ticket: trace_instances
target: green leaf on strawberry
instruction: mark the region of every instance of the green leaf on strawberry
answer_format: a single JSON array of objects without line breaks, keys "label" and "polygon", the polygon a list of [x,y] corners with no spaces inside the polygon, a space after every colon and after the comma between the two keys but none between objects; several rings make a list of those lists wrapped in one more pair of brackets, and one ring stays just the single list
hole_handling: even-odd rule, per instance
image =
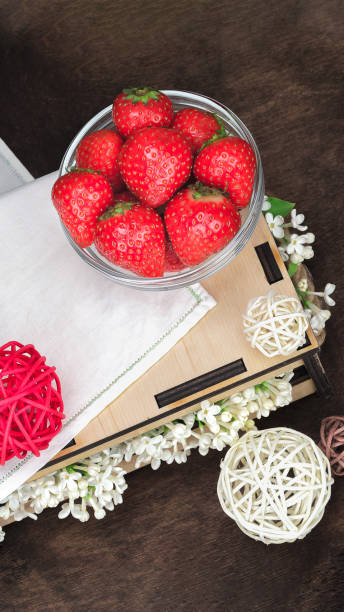
[{"label": "green leaf on strawberry", "polygon": [[141,103],[147,104],[151,99],[155,100],[159,100],[159,96],[160,92],[149,87],[139,87],[133,88],[123,89],[122,93],[125,94],[126,99],[132,101],[132,103],[143,102]]}]

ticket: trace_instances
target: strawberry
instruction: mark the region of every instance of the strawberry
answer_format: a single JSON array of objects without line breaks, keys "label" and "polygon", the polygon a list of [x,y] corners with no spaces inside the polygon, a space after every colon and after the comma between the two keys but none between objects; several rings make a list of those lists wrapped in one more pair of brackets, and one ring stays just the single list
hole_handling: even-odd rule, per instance
[{"label": "strawberry", "polygon": [[112,263],[132,271],[140,276],[153,277],[162,276],[164,271],[165,237],[164,225],[157,212],[140,204],[116,201],[99,219],[96,229],[95,244],[98,251]]},{"label": "strawberry", "polygon": [[225,136],[226,134],[222,121],[212,114],[195,108],[186,108],[177,112],[174,116],[172,127],[182,132],[189,141],[191,145],[193,153],[197,153],[201,149],[202,145],[216,134]]},{"label": "strawberry", "polygon": [[54,184],[52,190],[52,201],[62,221],[71,234],[73,239],[80,247],[84,248],[91,245],[93,241],[97,219],[113,201],[113,195],[110,183],[101,173],[90,170],[75,170],[60,177]]},{"label": "strawberry", "polygon": [[122,177],[131,192],[145,205],[155,208],[166,202],[186,181],[190,174],[192,163],[192,156],[191,149],[184,136],[174,129],[155,127],[147,127],[132,135],[124,144],[119,155],[119,164]]},{"label": "strawberry", "polygon": [[171,101],[166,95],[159,91],[148,87],[140,88],[125,89],[114,100],[112,113],[113,121],[119,133],[125,138],[127,138],[139,129],[149,126],[170,127],[173,116],[173,106]]},{"label": "strawberry", "polygon": [[244,207],[249,204],[252,193],[256,162],[254,153],[250,145],[241,138],[233,136],[228,136],[223,138],[216,138],[202,149],[195,159],[194,166],[194,174],[197,179],[206,185],[216,187],[224,191],[228,192],[233,203],[238,207]]},{"label": "strawberry", "polygon": [[84,137],[77,147],[76,154],[76,162],[78,167],[82,169],[88,169],[100,171],[110,182],[114,192],[120,191],[123,187],[123,183],[120,175],[118,163],[118,155],[123,143],[122,139],[113,129],[103,129],[91,133]]},{"label": "strawberry", "polygon": [[167,205],[165,213],[165,224],[174,249],[177,255],[186,265],[191,266],[197,265],[226,246],[239,230],[241,222],[240,216],[236,208],[227,195],[216,189],[212,189],[196,183],[187,187],[176,194]]},{"label": "strawberry", "polygon": [[166,240],[165,257],[165,261],[164,270],[167,272],[174,272],[179,271],[185,268],[184,264],[179,258],[176,254],[173,248],[172,242],[168,239]]}]

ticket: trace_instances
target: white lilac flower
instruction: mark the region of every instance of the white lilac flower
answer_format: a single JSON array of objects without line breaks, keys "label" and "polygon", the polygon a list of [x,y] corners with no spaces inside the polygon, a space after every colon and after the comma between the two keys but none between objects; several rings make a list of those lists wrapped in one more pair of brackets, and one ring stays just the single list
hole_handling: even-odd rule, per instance
[{"label": "white lilac flower", "polygon": [[261,388],[257,388],[257,399],[258,409],[255,416],[259,419],[263,416],[265,417],[269,415],[270,411],[275,410],[277,408],[274,403],[268,395],[268,394],[264,392]]},{"label": "white lilac flower", "polygon": [[5,532],[3,530],[1,526],[0,527],[0,543],[4,541],[5,536]]},{"label": "white lilac flower", "polygon": [[168,439],[174,438],[177,442],[184,443],[185,443],[191,434],[191,428],[186,425],[186,424],[181,423],[178,423],[168,426],[170,430],[166,437]]},{"label": "white lilac flower", "polygon": [[64,469],[59,472],[58,477],[58,487],[61,492],[66,489],[70,492],[77,492],[78,488],[77,481],[81,479],[82,475],[80,472],[74,471],[67,471],[67,469]]},{"label": "white lilac flower", "polygon": [[212,440],[211,444],[211,448],[213,448],[219,451],[221,451],[227,446],[231,444],[237,439],[238,435],[239,434],[233,435],[231,435],[227,432],[220,431],[220,432],[215,435]]},{"label": "white lilac flower", "polygon": [[257,401],[252,401],[252,400],[248,402],[247,406],[247,410],[248,410],[250,414],[256,413],[259,409],[259,405],[258,405]]},{"label": "white lilac flower", "polygon": [[221,422],[223,423],[227,423],[231,421],[233,418],[233,416],[231,412],[226,410],[222,412],[219,417]]},{"label": "white lilac flower", "polygon": [[271,204],[269,200],[268,201],[268,196],[264,195],[262,211],[267,211],[271,208]]},{"label": "white lilac flower", "polygon": [[209,433],[202,433],[201,435],[197,435],[199,442],[199,447],[198,445],[199,453],[204,456],[208,453],[212,440],[212,435]]},{"label": "white lilac flower", "polygon": [[201,409],[197,412],[197,416],[200,421],[208,424],[212,424],[216,422],[216,415],[221,412],[221,407],[215,404],[210,404],[209,400],[205,400],[201,402]]},{"label": "white lilac flower", "polygon": [[191,429],[193,426],[195,422],[195,414],[193,413],[190,414],[183,417],[184,423]]},{"label": "white lilac flower", "polygon": [[[95,495],[89,495],[87,500],[89,505],[93,508],[94,512],[94,515],[96,519],[102,519],[105,517],[106,513],[100,502],[99,498]],[[80,508],[80,512],[86,512],[86,509],[84,509]]]},{"label": "white lilac flower", "polygon": [[329,296],[335,291],[336,287],[337,286],[331,283],[327,283],[324,290],[324,299],[326,303],[330,306],[334,306],[335,305],[335,301],[331,298]]},{"label": "white lilac flower", "polygon": [[288,261],[289,257],[289,256],[285,248],[286,247],[279,246],[278,249],[279,252],[281,257],[284,262]]},{"label": "white lilac flower", "polygon": [[135,454],[140,455],[144,453],[152,457],[156,452],[159,446],[163,439],[161,434],[152,438],[146,435],[143,435],[135,439],[134,450],[135,450]]},{"label": "white lilac flower", "polygon": [[120,444],[120,445],[113,447],[108,451],[110,451],[109,455],[113,466],[118,465],[122,460],[123,462],[125,451],[126,451],[126,447],[124,443]]},{"label": "white lilac flower", "polygon": [[5,503],[4,502],[1,506],[0,504],[0,518],[6,521],[10,518],[11,514],[11,511],[9,506],[9,502]]},{"label": "white lilac flower", "polygon": [[98,495],[102,494],[105,491],[112,491],[113,487],[112,470],[112,466],[110,465],[106,467],[105,472],[101,472],[89,480],[88,486],[95,486],[95,494]]},{"label": "white lilac flower", "polygon": [[56,483],[55,474],[40,478],[30,483],[31,487],[30,497],[32,498],[30,506],[34,511],[36,513],[40,513],[47,507],[55,507],[62,501],[63,497],[62,493]]},{"label": "white lilac flower", "polygon": [[284,222],[284,218],[280,215],[273,216],[272,213],[268,212],[265,216],[265,218],[271,232],[272,232],[273,236],[279,239],[283,238],[284,234],[283,224]]},{"label": "white lilac flower", "polygon": [[70,513],[70,507],[69,503],[66,502],[62,504],[60,512],[58,513],[58,517],[59,519],[63,519],[68,517]]},{"label": "white lilac flower", "polygon": [[231,405],[230,410],[234,418],[238,421],[242,423],[245,421],[249,414],[249,412],[247,408],[247,402],[244,403],[240,405]]},{"label": "white lilac flower", "polygon": [[304,247],[303,254],[304,259],[310,259],[314,257],[314,251],[312,247],[307,245]]},{"label": "white lilac flower", "polygon": [[230,403],[232,403],[237,405],[241,405],[245,404],[245,400],[243,394],[241,393],[236,393],[229,397]]},{"label": "white lilac flower", "polygon": [[305,231],[309,228],[307,226],[303,226],[302,224],[305,220],[305,216],[302,214],[297,214],[295,207],[291,212],[291,224],[290,224],[293,228],[298,230],[301,231]]},{"label": "white lilac flower", "polygon": [[123,458],[125,462],[130,462],[132,458],[135,453],[135,441],[136,439],[132,440],[130,440],[126,441],[125,445],[125,449],[124,453]]},{"label": "white lilac flower", "polygon": [[310,295],[314,295],[318,296],[323,297],[326,304],[330,306],[335,306],[335,301],[329,296],[335,291],[336,287],[337,286],[331,283],[327,283],[325,287],[323,292],[313,292],[311,291],[307,293]]},{"label": "white lilac flower", "polygon": [[302,292],[306,292],[308,288],[308,282],[306,278],[302,278],[304,279],[299,280],[297,284],[298,289]]},{"label": "white lilac flower", "polygon": [[321,310],[319,309],[312,317],[310,321],[310,324],[315,334],[318,335],[324,329],[326,321],[330,318],[331,314],[329,310]]},{"label": "white lilac flower", "polygon": [[298,253],[292,253],[290,256],[290,261],[293,263],[298,264],[303,262],[304,261],[304,257]]},{"label": "white lilac flower", "polygon": [[314,233],[309,232],[305,234],[304,235],[305,240],[306,238],[306,243],[309,244],[310,244],[314,243],[315,239],[315,237]]},{"label": "white lilac flower", "polygon": [[264,382],[264,390],[267,391],[271,399],[276,407],[280,407],[285,406],[290,404],[292,400],[292,387],[290,383],[285,380],[274,379]]},{"label": "white lilac flower", "polygon": [[248,401],[253,400],[255,396],[255,391],[254,387],[250,387],[242,391],[242,395],[245,400]]},{"label": "white lilac flower", "polygon": [[288,255],[297,254],[303,257],[304,253],[305,245],[307,242],[306,235],[304,235],[292,234],[290,237],[290,241],[286,247]]},{"label": "white lilac flower", "polygon": [[245,423],[244,429],[245,431],[254,430],[256,429],[255,423],[253,419],[248,419]]}]

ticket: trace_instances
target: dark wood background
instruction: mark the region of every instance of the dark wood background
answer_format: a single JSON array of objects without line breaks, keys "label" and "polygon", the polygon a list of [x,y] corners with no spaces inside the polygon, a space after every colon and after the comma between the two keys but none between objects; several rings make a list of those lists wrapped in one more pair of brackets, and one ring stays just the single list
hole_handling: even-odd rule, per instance
[{"label": "dark wood background", "polygon": [[[343,0],[173,0],[0,0],[1,60],[1,135],[36,178],[57,168],[66,146],[85,121],[110,102],[125,85],[150,84],[159,88],[188,89],[210,95],[232,108],[252,131],[261,150],[268,191],[296,202],[316,236],[315,253],[310,267],[320,289],[329,281],[337,283],[337,306],[328,325],[328,336],[322,357],[335,391],[331,401],[313,396],[287,407],[260,423],[262,427],[287,425],[318,439],[321,417],[343,411],[343,291],[342,280],[343,232],[341,156],[343,119]],[[221,455],[215,451],[201,458],[196,451],[184,466],[166,466],[154,473],[149,467],[130,475],[124,504],[99,522],[92,518],[86,525],[71,519],[58,521],[55,509],[44,512],[37,522],[26,520],[8,528],[0,559],[0,610],[56,611],[227,610],[236,612],[297,610],[322,612],[343,610],[344,479],[337,479],[323,521],[304,541],[269,547],[247,538],[221,510],[215,493]]]}]

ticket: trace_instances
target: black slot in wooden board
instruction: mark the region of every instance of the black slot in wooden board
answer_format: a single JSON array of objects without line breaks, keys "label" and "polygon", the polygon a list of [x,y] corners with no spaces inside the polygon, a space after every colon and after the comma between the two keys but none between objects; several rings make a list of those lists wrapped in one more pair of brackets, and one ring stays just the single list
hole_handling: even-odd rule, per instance
[{"label": "black slot in wooden board", "polygon": [[76,442],[74,438],[68,442],[64,447],[63,450],[65,449],[76,445]]},{"label": "black slot in wooden board", "polygon": [[160,409],[179,400],[187,397],[199,391],[210,387],[247,371],[246,367],[242,358],[220,367],[190,380],[179,385],[175,386],[154,396]]},{"label": "black slot in wooden board", "polygon": [[274,256],[269,243],[265,242],[255,247],[256,252],[263,269],[268,282],[271,284],[275,283],[283,279],[283,276]]},{"label": "black slot in wooden board", "polygon": [[305,366],[303,365],[294,369],[294,375],[290,381],[291,386],[295,386],[310,379],[310,376]]}]

